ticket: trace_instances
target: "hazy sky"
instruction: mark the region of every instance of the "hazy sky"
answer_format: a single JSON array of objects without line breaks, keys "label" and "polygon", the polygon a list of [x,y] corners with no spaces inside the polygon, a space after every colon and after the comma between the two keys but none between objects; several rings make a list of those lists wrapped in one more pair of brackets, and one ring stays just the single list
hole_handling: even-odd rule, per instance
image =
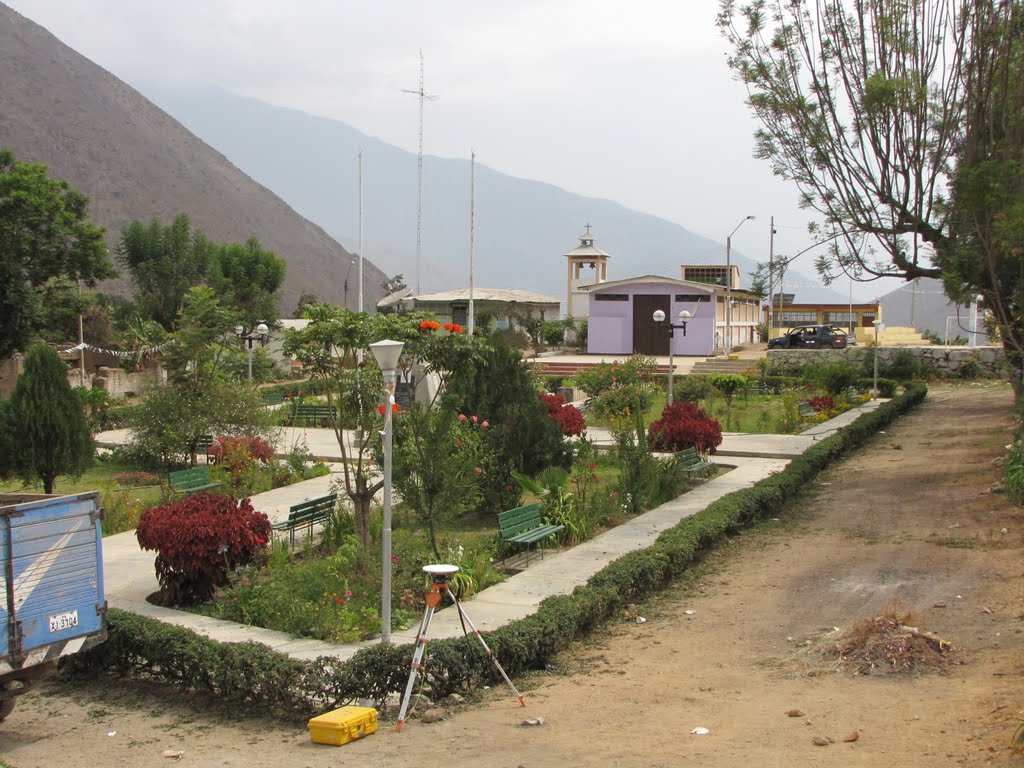
[{"label": "hazy sky", "polygon": [[[796,187],[772,176],[767,162],[752,159],[754,122],[744,103],[746,92],[726,68],[726,46],[714,24],[719,0],[387,0],[375,3],[346,0],[304,0],[290,3],[259,0],[3,0],[11,7],[43,26],[73,48],[126,81],[209,84],[279,105],[333,118],[414,153],[417,147],[418,97],[402,91],[419,89],[419,50],[425,59],[425,91],[438,97],[425,104],[424,153],[448,157],[467,157],[473,148],[480,163],[515,176],[546,181],[576,193],[615,200],[631,208],[660,216],[721,242],[746,215],[755,215],[733,236],[733,248],[756,260],[768,259],[770,216],[776,219],[776,253],[792,255],[808,246],[807,213],[798,209]],[[853,288],[855,297],[870,299],[893,288],[876,284]],[[813,252],[799,259],[797,269],[813,276]],[[601,238],[601,222],[593,221],[594,231]],[[846,294],[845,280],[835,288]]]}]

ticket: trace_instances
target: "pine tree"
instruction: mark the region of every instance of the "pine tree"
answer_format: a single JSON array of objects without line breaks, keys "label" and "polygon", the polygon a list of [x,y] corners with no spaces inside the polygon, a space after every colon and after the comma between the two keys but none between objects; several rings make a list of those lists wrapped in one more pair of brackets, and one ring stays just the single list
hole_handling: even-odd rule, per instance
[{"label": "pine tree", "polygon": [[23,372],[19,377],[7,407],[5,430],[7,435],[5,448],[10,452],[4,463],[11,473],[18,475],[27,485],[40,480],[46,494],[52,494],[55,477],[64,473],[78,478],[93,462],[94,444],[80,401],[68,383],[66,366],[52,349],[43,343],[31,347],[25,358]]}]

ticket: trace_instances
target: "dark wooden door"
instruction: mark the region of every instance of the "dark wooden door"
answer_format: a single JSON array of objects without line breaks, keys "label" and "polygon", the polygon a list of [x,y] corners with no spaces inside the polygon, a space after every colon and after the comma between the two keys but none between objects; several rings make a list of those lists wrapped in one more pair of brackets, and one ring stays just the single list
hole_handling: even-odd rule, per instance
[{"label": "dark wooden door", "polygon": [[669,352],[669,335],[667,329],[659,329],[652,318],[653,312],[659,309],[666,314],[666,323],[670,321],[670,295],[633,295],[633,352],[641,354],[666,356]]}]

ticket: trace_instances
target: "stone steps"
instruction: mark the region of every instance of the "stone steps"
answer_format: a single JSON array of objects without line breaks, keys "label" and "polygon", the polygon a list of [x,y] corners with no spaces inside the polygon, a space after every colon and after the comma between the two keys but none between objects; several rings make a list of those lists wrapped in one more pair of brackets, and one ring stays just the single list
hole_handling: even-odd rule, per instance
[{"label": "stone steps", "polygon": [[751,369],[756,367],[756,359],[748,359],[730,360],[723,358],[709,358],[709,359],[695,363],[692,368],[691,373],[695,375],[722,374],[729,374],[744,375]]}]

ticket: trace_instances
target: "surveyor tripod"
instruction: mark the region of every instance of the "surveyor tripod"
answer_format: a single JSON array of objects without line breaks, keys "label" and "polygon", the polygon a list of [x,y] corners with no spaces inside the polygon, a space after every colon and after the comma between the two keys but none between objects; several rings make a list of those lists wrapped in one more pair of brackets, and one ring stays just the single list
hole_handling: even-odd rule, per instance
[{"label": "surveyor tripod", "polygon": [[423,665],[423,659],[431,622],[435,612],[446,594],[457,609],[464,626],[468,625],[470,630],[477,638],[491,662],[517,697],[521,705],[525,706],[524,696],[516,688],[471,620],[460,602],[449,586],[448,581],[451,576],[459,571],[459,566],[444,564],[423,566],[423,571],[431,576],[431,586],[425,596],[426,607],[419,631],[412,660],[410,674],[402,700],[396,727],[396,732],[402,732],[416,678]]}]

